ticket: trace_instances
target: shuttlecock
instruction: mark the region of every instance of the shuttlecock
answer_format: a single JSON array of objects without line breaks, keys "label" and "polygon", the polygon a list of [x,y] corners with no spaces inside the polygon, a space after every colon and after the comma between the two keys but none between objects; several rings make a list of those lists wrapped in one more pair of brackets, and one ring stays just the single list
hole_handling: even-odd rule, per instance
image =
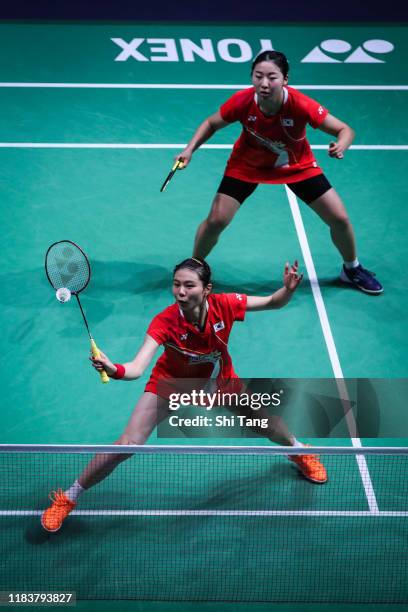
[{"label": "shuttlecock", "polygon": [[64,303],[70,300],[71,298],[71,293],[69,289],[65,288],[59,288],[56,292],[56,297],[59,302]]}]

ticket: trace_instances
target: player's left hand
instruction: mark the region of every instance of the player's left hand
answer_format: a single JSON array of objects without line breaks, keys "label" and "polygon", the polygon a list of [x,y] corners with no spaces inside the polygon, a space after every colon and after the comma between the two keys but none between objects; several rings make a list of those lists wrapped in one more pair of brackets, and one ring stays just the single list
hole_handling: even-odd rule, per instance
[{"label": "player's left hand", "polygon": [[303,278],[303,273],[298,275],[298,262],[296,259],[294,263],[291,267],[289,263],[290,262],[286,262],[284,270],[283,282],[286,289],[292,292],[296,290]]},{"label": "player's left hand", "polygon": [[344,155],[344,147],[343,147],[337,142],[330,142],[329,144],[328,155],[331,157],[339,159],[343,159]]}]

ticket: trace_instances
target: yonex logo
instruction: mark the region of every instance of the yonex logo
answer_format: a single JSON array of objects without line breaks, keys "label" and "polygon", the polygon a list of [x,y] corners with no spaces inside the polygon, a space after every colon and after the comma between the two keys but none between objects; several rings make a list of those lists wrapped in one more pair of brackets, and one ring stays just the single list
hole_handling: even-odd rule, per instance
[{"label": "yonex logo", "polygon": [[241,63],[251,61],[260,51],[273,50],[271,39],[260,39],[253,47],[245,40],[238,38],[227,38],[215,41],[209,38],[202,38],[197,42],[187,38],[133,38],[129,42],[120,37],[110,38],[114,44],[121,48],[121,52],[113,59],[118,62],[126,61],[131,58],[139,62],[177,62],[181,61],[194,62],[199,58],[207,62],[216,62],[218,58],[224,61],[232,63]]},{"label": "yonex logo", "polygon": [[237,293],[236,292],[236,296],[237,300],[242,301],[242,295]]},{"label": "yonex logo", "polygon": [[215,323],[213,326],[215,332],[221,331],[221,330],[225,328],[225,325],[223,321],[222,321]]},{"label": "yonex logo", "polygon": [[[244,63],[252,61],[259,52],[273,49],[272,39],[259,39],[254,43],[238,38],[228,38],[217,40],[206,38],[195,40],[187,38],[133,38],[129,40],[116,37],[110,39],[120,52],[114,57],[114,62],[123,62],[131,59],[140,62],[191,62],[202,61],[212,63],[222,60],[231,63]],[[384,55],[394,51],[394,44],[388,40],[380,39],[373,39],[365,40],[360,44],[354,45],[346,40],[333,38],[324,40],[317,45],[300,60],[303,63],[385,63]]]},{"label": "yonex logo", "polygon": [[188,333],[184,334],[183,333],[180,337],[181,340],[183,341],[187,340],[188,336]]},{"label": "yonex logo", "polygon": [[294,120],[289,118],[283,118],[282,121],[282,125],[285,127],[293,127],[294,125]]},{"label": "yonex logo", "polygon": [[320,115],[323,114],[324,110],[322,106],[319,106],[318,108],[318,112]]},{"label": "yonex logo", "polygon": [[248,117],[248,121],[251,122],[255,122],[257,119],[257,117],[253,115],[249,115]]},{"label": "yonex logo", "polygon": [[347,41],[340,39],[328,39],[323,41],[313,49],[300,61],[304,63],[385,63],[385,60],[379,57],[375,55],[382,56],[394,50],[394,46],[391,42],[381,39],[373,39],[367,40],[353,50],[352,45]]}]

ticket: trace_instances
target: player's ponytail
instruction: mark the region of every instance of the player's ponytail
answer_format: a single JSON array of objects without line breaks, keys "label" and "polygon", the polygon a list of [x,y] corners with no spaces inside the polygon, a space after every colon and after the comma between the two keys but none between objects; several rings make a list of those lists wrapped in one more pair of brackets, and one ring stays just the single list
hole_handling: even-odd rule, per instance
[{"label": "player's ponytail", "polygon": [[178,270],[186,268],[195,271],[205,287],[211,283],[211,271],[210,267],[204,259],[199,257],[194,257],[183,260],[182,262],[175,266],[173,273],[173,277]]}]

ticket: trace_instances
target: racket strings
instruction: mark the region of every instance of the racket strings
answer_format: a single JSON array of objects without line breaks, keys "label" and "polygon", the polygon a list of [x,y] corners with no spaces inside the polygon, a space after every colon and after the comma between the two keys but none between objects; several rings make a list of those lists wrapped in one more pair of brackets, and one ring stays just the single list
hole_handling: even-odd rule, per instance
[{"label": "racket strings", "polygon": [[84,289],[88,283],[90,278],[90,268],[89,263],[84,253],[75,245],[67,241],[62,241],[51,246],[47,253],[46,260],[46,270],[48,278],[55,289],[63,287],[68,289],[73,293],[77,293]]}]

